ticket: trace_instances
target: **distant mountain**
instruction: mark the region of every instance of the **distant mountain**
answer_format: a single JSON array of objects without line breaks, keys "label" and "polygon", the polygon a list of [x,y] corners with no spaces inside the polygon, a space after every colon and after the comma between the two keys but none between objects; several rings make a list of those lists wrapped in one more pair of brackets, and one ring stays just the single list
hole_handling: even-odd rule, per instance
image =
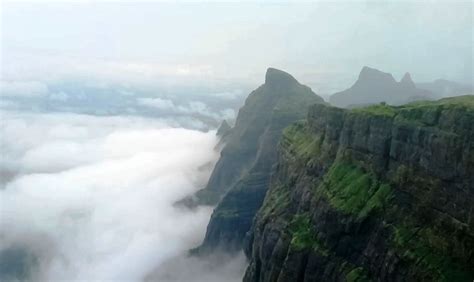
[{"label": "distant mountain", "polygon": [[467,85],[443,79],[438,79],[432,82],[418,83],[416,85],[418,88],[427,90],[431,92],[438,97],[461,96],[459,95],[474,94],[474,89],[472,85]]},{"label": "distant mountain", "polygon": [[354,107],[383,102],[393,105],[403,104],[411,101],[433,99],[431,91],[417,88],[409,73],[406,73],[400,82],[397,82],[390,73],[387,73],[365,66],[361,71],[357,80],[353,86],[346,90],[333,94],[330,98],[330,103],[339,107]]}]

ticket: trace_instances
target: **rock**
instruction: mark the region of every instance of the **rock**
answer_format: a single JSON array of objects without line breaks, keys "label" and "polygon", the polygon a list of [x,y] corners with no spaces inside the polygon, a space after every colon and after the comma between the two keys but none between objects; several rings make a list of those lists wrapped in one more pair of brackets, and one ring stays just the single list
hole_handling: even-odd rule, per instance
[{"label": "rock", "polygon": [[229,124],[228,124],[226,120],[223,120],[216,133],[217,136],[222,138],[228,135],[232,129]]},{"label": "rock", "polygon": [[400,86],[401,86],[408,89],[415,89],[416,87],[416,86],[411,77],[410,72],[409,74],[407,71],[400,81]]},{"label": "rock", "polygon": [[376,105],[361,109],[345,110],[318,104],[310,108],[306,122],[299,122],[285,129],[279,145],[278,158],[264,201],[245,239],[245,252],[250,262],[243,281],[472,281],[474,277],[474,211],[472,207],[474,198],[474,95],[436,101],[410,104],[398,107]]},{"label": "rock", "polygon": [[330,104],[340,107],[346,107],[351,108],[365,106],[378,103],[385,102],[392,105],[398,105],[417,100],[428,100],[432,99],[432,95],[429,91],[417,88],[411,78],[410,74],[407,72],[400,82],[395,81],[391,74],[382,72],[376,69],[370,68],[365,66],[361,71],[355,84],[348,89],[331,95],[330,100]]},{"label": "rock", "polygon": [[203,244],[192,253],[202,253],[211,252],[216,249],[224,249],[228,251],[236,251],[241,250],[244,237],[251,225],[256,212],[260,207],[268,187],[273,166],[276,162],[278,143],[284,128],[296,121],[304,118],[310,105],[324,101],[307,87],[301,84],[290,75],[277,69],[268,68],[265,78],[265,83],[251,93],[240,110],[234,127],[228,137],[212,175],[206,188],[197,193],[202,203],[211,204],[218,204],[212,215]]}]

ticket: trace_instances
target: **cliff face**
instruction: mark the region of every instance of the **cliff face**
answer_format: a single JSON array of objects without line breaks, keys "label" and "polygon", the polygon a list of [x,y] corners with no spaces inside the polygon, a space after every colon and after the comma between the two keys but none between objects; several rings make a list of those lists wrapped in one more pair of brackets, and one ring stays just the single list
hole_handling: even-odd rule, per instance
[{"label": "cliff face", "polygon": [[330,103],[339,107],[354,107],[383,102],[394,105],[398,105],[417,100],[424,100],[433,98],[431,92],[422,89],[418,89],[412,80],[410,74],[406,73],[399,83],[397,82],[390,73],[385,73],[375,69],[367,67],[363,67],[355,84],[348,89],[334,94],[330,98]]},{"label": "cliff face", "polygon": [[265,83],[250,94],[244,105],[239,111],[235,126],[226,137],[226,143],[218,162],[205,189],[199,192],[198,196],[211,204],[221,200],[212,215],[204,241],[198,251],[208,251],[220,247],[230,251],[241,249],[242,241],[246,232],[249,230],[255,214],[261,205],[268,186],[269,178],[273,165],[276,161],[278,143],[284,128],[296,121],[305,118],[309,106],[316,103],[322,103],[323,99],[313,93],[310,88],[300,84],[290,75],[284,72],[270,68],[266,74]]},{"label": "cliff face", "polygon": [[320,105],[311,106],[306,122],[300,122],[285,129],[279,147],[277,167],[269,182],[270,188],[246,238],[245,251],[251,261],[243,281],[472,281],[474,277],[474,153],[474,95],[430,102],[416,103],[398,107],[379,105],[361,109],[346,110]]}]

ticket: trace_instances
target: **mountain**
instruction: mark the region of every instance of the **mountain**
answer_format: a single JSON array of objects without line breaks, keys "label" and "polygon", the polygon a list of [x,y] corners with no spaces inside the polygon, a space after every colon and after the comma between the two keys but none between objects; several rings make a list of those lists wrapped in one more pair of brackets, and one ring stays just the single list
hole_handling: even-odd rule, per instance
[{"label": "mountain", "polygon": [[221,155],[213,171],[206,187],[198,192],[196,196],[199,204],[218,204],[212,215],[203,244],[194,252],[202,252],[212,250],[219,247],[229,250],[240,250],[245,233],[249,230],[255,213],[260,207],[267,189],[271,171],[277,157],[277,145],[282,134],[283,129],[298,120],[304,119],[310,105],[324,102],[322,98],[318,96],[308,87],[301,84],[288,73],[270,67],[265,74],[265,83],[251,93],[238,113],[235,125],[226,137],[226,142],[222,150]]},{"label": "mountain", "polygon": [[439,98],[453,96],[457,96],[469,94],[473,94],[474,90],[472,85],[466,85],[451,81],[443,79],[439,79],[432,82],[422,83],[417,83],[418,88],[427,90],[431,92]]},{"label": "mountain", "polygon": [[[245,252],[250,261],[243,281],[473,281],[474,275],[474,119],[474,96],[464,96],[434,101],[417,102],[397,107],[382,104],[349,110],[318,104],[311,106],[306,120],[296,123],[285,129],[278,147],[278,157],[263,204],[256,216],[245,240]],[[392,81],[390,74],[362,73],[360,80],[365,81],[364,75],[377,75],[379,83]]]},{"label": "mountain", "polygon": [[222,138],[223,137],[227,136],[230,132],[231,131],[231,127],[227,122],[226,120],[223,120],[216,133],[217,136]]},{"label": "mountain", "polygon": [[365,66],[361,71],[355,84],[348,89],[331,95],[330,100],[330,104],[340,107],[354,107],[383,102],[394,105],[398,105],[417,100],[422,100],[431,99],[432,94],[429,91],[417,88],[415,84],[412,80],[410,74],[407,72],[400,82],[396,81],[391,74],[382,72],[376,69]]}]

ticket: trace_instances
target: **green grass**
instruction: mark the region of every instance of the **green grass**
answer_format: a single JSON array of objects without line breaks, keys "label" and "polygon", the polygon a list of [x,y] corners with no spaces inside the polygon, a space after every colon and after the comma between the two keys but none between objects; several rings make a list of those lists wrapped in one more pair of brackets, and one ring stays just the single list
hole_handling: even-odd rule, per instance
[{"label": "green grass", "polygon": [[332,206],[346,213],[356,215],[360,218],[364,218],[372,212],[382,208],[388,203],[391,197],[391,189],[388,184],[378,181],[376,177],[373,173],[364,171],[364,170],[352,164],[337,162],[330,168],[322,184],[322,190],[328,198]]},{"label": "green grass", "polygon": [[306,122],[298,122],[286,128],[283,133],[283,141],[289,146],[288,150],[294,153],[298,157],[305,159],[314,156],[318,155],[320,152],[320,140],[316,136],[312,135],[307,127]]},{"label": "green grass", "polygon": [[311,249],[315,251],[324,256],[328,256],[329,252],[327,248],[317,239],[317,234],[314,229],[310,217],[306,214],[299,214],[294,216],[290,224],[290,231],[292,235],[291,247],[297,250]]},{"label": "green grass", "polygon": [[366,273],[362,267],[356,267],[346,274],[346,278],[345,276],[347,282],[360,282],[369,281],[371,280],[367,277]]},{"label": "green grass", "polygon": [[446,98],[434,101],[419,101],[410,103],[400,106],[390,106],[383,103],[372,105],[365,107],[352,109],[350,112],[356,114],[379,116],[390,118],[397,118],[397,121],[401,121],[405,122],[414,123],[418,125],[429,125],[436,120],[436,116],[442,111],[450,110],[455,111],[462,111],[469,114],[474,118],[474,95],[466,95],[462,96]]},{"label": "green grass", "polygon": [[285,210],[288,205],[290,201],[290,191],[285,185],[280,185],[275,188],[269,191],[266,196],[263,204],[260,210],[264,218],[272,214],[278,213],[280,211]]},{"label": "green grass", "polygon": [[420,275],[436,281],[471,281],[472,277],[474,273],[468,273],[453,261],[450,257],[445,255],[450,251],[446,249],[448,245],[445,238],[438,236],[434,230],[428,227],[414,227],[408,224],[392,226],[394,231],[392,238],[392,243],[402,259],[419,266],[419,268],[424,270]]},{"label": "green grass", "polygon": [[374,105],[371,105],[366,107],[353,109],[351,111],[354,113],[370,114],[372,115],[383,116],[391,118],[395,116],[397,112],[395,107],[384,104],[378,104]]}]

